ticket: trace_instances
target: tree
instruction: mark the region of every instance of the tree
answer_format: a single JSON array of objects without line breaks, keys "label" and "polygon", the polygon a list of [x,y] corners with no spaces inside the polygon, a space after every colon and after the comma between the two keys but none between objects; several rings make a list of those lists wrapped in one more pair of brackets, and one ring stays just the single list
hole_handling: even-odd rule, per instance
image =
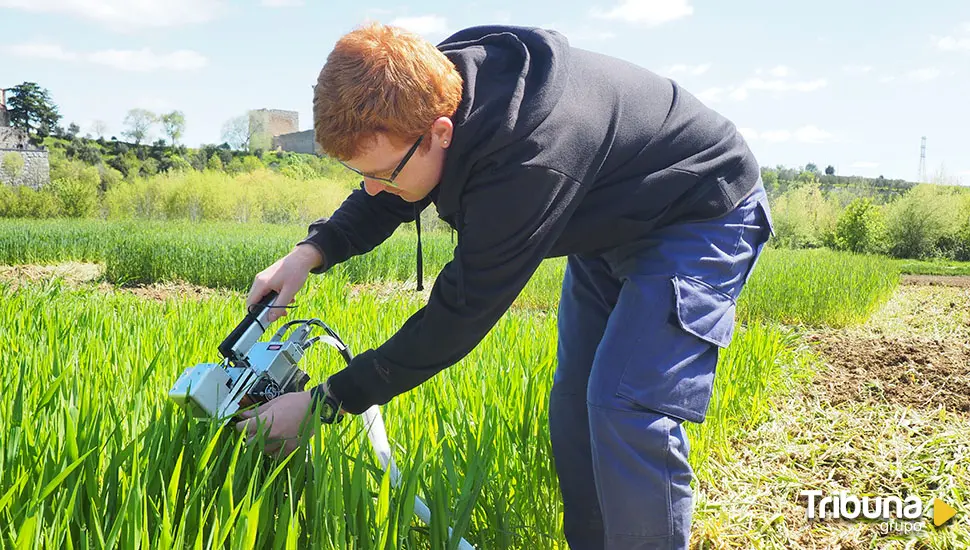
[{"label": "tree", "polygon": [[251,144],[251,141],[254,136],[262,132],[262,124],[257,121],[250,121],[248,114],[235,117],[229,120],[223,125],[222,132],[222,140],[234,150],[248,150]]},{"label": "tree", "polygon": [[834,166],[830,165],[828,165],[825,170],[825,174],[830,176],[835,175],[835,170]]},{"label": "tree", "polygon": [[805,165],[804,171],[815,173],[817,174],[818,172],[818,168],[816,164],[812,163],[809,163]]},{"label": "tree", "polygon": [[47,90],[32,82],[25,82],[8,90],[10,93],[8,101],[8,108],[10,112],[10,122],[13,127],[21,129],[29,135],[44,137],[51,134],[61,118],[57,107],[53,102]]},{"label": "tree", "polygon": [[80,127],[76,123],[72,122],[68,127],[66,134],[68,138],[73,140],[80,132]]},{"label": "tree", "polygon": [[835,231],[835,240],[838,248],[858,253],[870,252],[875,253],[881,251],[881,243],[885,231],[885,227],[881,212],[868,196],[856,199],[849,203],[839,217]]},{"label": "tree", "polygon": [[102,139],[107,132],[107,125],[104,121],[100,120],[94,120],[91,125],[91,130],[95,136]]},{"label": "tree", "polygon": [[185,118],[183,112],[176,110],[170,113],[164,114],[159,119],[164,129],[165,134],[170,138],[173,145],[177,144],[179,139],[183,136],[185,128]]},{"label": "tree", "polygon": [[121,134],[135,141],[136,146],[148,137],[152,125],[158,120],[154,112],[144,109],[137,108],[129,110],[124,120],[124,124],[127,129]]}]

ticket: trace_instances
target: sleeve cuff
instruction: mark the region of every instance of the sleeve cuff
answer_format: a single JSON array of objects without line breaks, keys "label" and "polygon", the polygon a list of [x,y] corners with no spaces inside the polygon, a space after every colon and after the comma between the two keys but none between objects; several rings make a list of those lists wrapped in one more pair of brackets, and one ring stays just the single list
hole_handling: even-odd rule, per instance
[{"label": "sleeve cuff", "polygon": [[297,243],[297,245],[306,244],[313,246],[317,249],[323,258],[322,264],[312,269],[310,273],[317,274],[321,274],[327,271],[341,260],[337,257],[341,246],[342,236],[337,229],[331,226],[325,221],[323,222],[315,222],[310,228],[310,230],[305,238]]},{"label": "sleeve cuff", "polygon": [[327,383],[331,392],[345,411],[354,414],[361,414],[373,405],[384,405],[390,398],[382,399],[378,394],[379,388],[387,385],[386,377],[380,375],[381,370],[377,358],[376,350],[369,350],[354,357],[347,367],[329,377]]},{"label": "sleeve cuff", "polygon": [[311,269],[310,273],[319,275],[327,271],[331,267],[328,263],[328,255],[318,243],[308,238],[297,243],[296,245],[309,245],[314,247],[320,254],[323,259],[322,263],[318,266]]}]

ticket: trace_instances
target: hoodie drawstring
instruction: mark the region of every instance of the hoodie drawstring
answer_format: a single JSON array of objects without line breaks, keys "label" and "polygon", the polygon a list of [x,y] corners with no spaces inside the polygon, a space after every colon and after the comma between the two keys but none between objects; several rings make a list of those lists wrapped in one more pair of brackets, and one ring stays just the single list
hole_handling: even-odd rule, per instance
[{"label": "hoodie drawstring", "polygon": [[414,203],[415,220],[417,236],[417,255],[416,260],[417,282],[417,291],[423,291],[423,264],[422,255],[421,232],[421,218],[417,203]]}]

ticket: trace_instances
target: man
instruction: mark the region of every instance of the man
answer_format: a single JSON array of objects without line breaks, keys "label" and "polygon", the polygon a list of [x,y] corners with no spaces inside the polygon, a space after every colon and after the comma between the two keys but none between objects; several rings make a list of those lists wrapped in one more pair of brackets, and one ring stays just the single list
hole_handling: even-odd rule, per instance
[{"label": "man", "polygon": [[436,278],[428,302],[383,345],[359,354],[353,362],[312,391],[282,396],[248,415],[237,427],[255,434],[257,418],[270,425],[269,437],[282,442],[294,437],[313,403],[327,403],[326,411],[357,414],[413,388],[462,359],[495,326],[545,257],[569,256],[559,310],[558,364],[550,402],[550,431],[565,509],[564,532],[572,548],[686,548],[691,527],[691,470],[683,421],[703,422],[708,407],[718,353],[732,338],[736,300],[771,232],[769,210],[756,161],[735,126],[673,82],[627,62],[571,47],[563,35],[543,29],[491,26],[465,29],[436,46],[401,29],[374,24],[341,37],[320,73],[314,96],[315,136],[324,151],[364,177],[362,183],[329,219],[317,220],[294,250],[257,276],[247,300],[248,307],[273,288],[279,292],[278,304],[289,304],[308,277],[372,249],[431,204],[459,234],[455,255]]}]

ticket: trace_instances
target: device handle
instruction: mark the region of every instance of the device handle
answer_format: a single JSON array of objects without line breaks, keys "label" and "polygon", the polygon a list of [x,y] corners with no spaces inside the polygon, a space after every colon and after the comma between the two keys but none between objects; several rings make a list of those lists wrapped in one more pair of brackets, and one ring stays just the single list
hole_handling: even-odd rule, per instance
[{"label": "device handle", "polygon": [[[245,317],[218,347],[219,352],[227,359],[234,363],[244,359],[249,348],[255,343],[265,330],[266,322],[270,307],[278,296],[278,291],[271,290],[249,309]],[[237,348],[246,348],[241,350]]]}]

